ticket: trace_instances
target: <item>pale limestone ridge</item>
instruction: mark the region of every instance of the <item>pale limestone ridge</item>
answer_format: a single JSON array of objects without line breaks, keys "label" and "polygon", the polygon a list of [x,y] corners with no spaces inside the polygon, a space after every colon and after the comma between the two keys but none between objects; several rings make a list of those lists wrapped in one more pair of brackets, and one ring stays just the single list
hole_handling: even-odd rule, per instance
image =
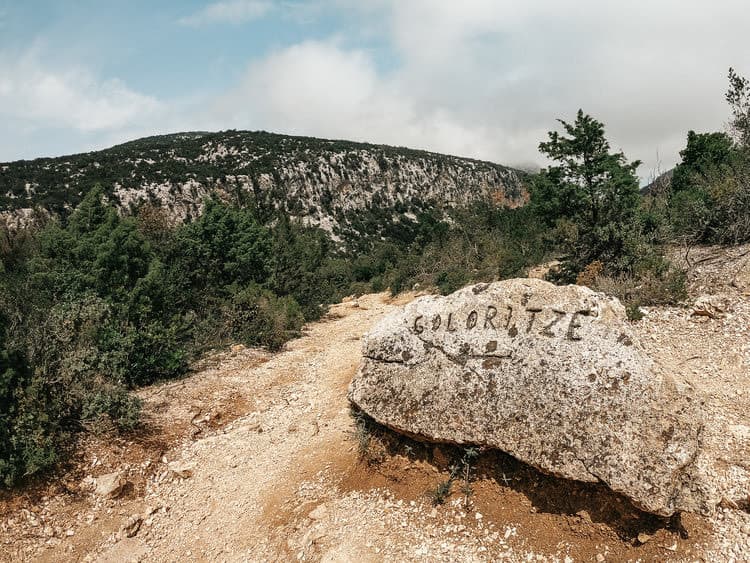
[{"label": "pale limestone ridge", "polygon": [[511,206],[523,205],[527,195],[523,186],[522,173],[517,170],[489,162],[394,147],[280,135],[258,132],[229,131],[220,133],[181,134],[143,139],[101,151],[66,157],[0,164],[0,214],[12,226],[25,224],[34,202],[54,194],[62,203],[59,211],[69,212],[75,205],[70,202],[83,196],[95,183],[101,184],[109,198],[124,212],[146,202],[157,204],[179,222],[201,214],[206,198],[214,194],[231,203],[253,200],[267,209],[274,208],[332,233],[340,227],[346,228],[352,215],[370,209],[392,210],[394,220],[406,213],[426,207],[453,208],[484,199]]}]

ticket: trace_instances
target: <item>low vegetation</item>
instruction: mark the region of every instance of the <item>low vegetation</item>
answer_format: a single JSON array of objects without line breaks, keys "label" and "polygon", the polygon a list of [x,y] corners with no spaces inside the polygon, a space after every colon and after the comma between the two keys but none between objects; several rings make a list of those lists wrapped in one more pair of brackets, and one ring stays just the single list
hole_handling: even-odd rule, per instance
[{"label": "low vegetation", "polygon": [[[140,405],[132,389],[185,374],[192,360],[210,348],[236,342],[278,349],[308,322],[322,316],[326,305],[348,294],[389,289],[394,293],[419,286],[449,293],[472,281],[488,281],[524,275],[530,267],[555,257],[562,259],[549,278],[559,282],[584,284],[622,298],[632,319],[638,319],[642,305],[677,303],[685,298],[685,275],[663,259],[665,244],[746,243],[750,237],[750,84],[731,70],[728,100],[733,114],[730,133],[689,133],[681,161],[669,181],[641,196],[635,171],[639,164],[611,151],[601,123],[579,110],[573,123],[561,121],[563,132],[552,132],[539,148],[553,163],[530,180],[530,204],[513,210],[486,201],[452,211],[424,205],[414,216],[376,208],[358,219],[357,235],[336,243],[323,231],[302,225],[258,202],[209,200],[200,217],[175,226],[166,211],[147,203],[124,214],[112,207],[106,165],[94,167],[102,184],[92,187],[72,212],[43,220],[24,230],[0,232],[0,482],[9,486],[51,467],[66,456],[81,431],[137,431]],[[361,453],[369,451],[370,427],[364,418],[357,425]],[[471,455],[458,468],[463,472],[468,500]],[[191,148],[193,136],[186,135],[183,144]]]}]

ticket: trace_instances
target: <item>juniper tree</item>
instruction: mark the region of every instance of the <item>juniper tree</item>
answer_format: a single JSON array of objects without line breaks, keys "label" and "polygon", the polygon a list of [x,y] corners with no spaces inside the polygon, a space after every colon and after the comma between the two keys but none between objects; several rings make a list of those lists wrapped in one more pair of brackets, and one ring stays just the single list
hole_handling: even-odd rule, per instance
[{"label": "juniper tree", "polygon": [[559,120],[565,132],[549,131],[549,141],[540,143],[539,149],[555,163],[540,172],[536,178],[532,190],[532,204],[541,218],[550,226],[568,226],[565,244],[568,254],[566,265],[569,273],[574,274],[595,260],[601,261],[609,270],[620,271],[630,269],[635,258],[634,245],[639,238],[640,228],[638,224],[639,186],[635,172],[640,161],[628,162],[623,152],[612,152],[602,123],[579,110],[573,123]]}]

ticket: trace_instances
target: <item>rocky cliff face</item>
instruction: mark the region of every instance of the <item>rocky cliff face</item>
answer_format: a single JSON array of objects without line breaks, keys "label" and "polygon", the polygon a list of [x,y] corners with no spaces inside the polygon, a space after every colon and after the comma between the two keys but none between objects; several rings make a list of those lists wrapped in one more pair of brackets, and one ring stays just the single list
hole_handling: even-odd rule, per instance
[{"label": "rocky cliff face", "polygon": [[99,184],[120,208],[128,210],[147,202],[163,206],[175,219],[184,220],[200,213],[205,198],[212,194],[240,204],[255,204],[264,209],[278,209],[328,230],[335,236],[360,212],[370,210],[409,216],[429,207],[451,208],[484,199],[503,205],[518,206],[526,201],[522,172],[492,163],[394,147],[279,135],[262,132],[227,131],[218,133],[187,133],[147,138],[100,151],[64,157],[0,164],[0,211],[13,225],[29,221],[30,209],[38,207],[60,215],[69,212],[94,185]]}]

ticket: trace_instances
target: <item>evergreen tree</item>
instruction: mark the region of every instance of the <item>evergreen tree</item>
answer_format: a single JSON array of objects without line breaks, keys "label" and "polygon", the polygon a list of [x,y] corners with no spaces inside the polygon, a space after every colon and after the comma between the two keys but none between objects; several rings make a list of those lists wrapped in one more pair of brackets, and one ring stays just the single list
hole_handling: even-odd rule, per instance
[{"label": "evergreen tree", "polygon": [[692,130],[688,132],[686,148],[680,151],[681,161],[674,169],[671,185],[674,192],[682,191],[693,187],[696,183],[696,176],[701,180],[721,167],[729,164],[732,157],[732,140],[727,134],[719,132],[697,134]]},{"label": "evergreen tree", "polygon": [[639,161],[628,162],[622,152],[611,152],[602,123],[579,110],[574,123],[559,120],[566,134],[553,131],[549,132],[549,141],[540,143],[539,149],[557,164],[542,170],[534,182],[532,189],[532,204],[538,215],[550,225],[558,225],[558,232],[567,232],[566,244],[569,254],[566,266],[569,274],[574,274],[595,260],[600,260],[610,271],[623,271],[631,268],[635,258],[633,245],[641,232],[638,224],[639,186],[635,171],[639,165]]},{"label": "evergreen tree", "polygon": [[730,86],[725,97],[731,108],[732,112],[732,119],[730,123],[731,130],[735,135],[737,142],[744,148],[750,148],[750,80],[739,75],[734,69],[730,67],[728,75]]}]

